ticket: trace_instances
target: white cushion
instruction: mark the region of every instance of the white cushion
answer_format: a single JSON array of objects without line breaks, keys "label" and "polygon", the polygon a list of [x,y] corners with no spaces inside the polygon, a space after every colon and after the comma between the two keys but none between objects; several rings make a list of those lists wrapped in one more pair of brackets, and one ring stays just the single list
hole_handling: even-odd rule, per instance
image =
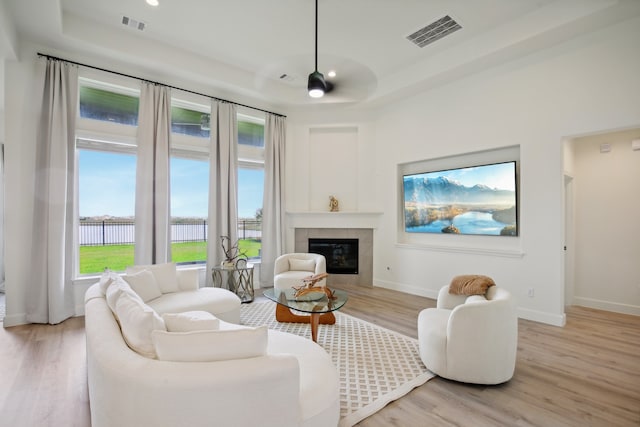
[{"label": "white cushion", "polygon": [[145,269],[132,274],[127,274],[124,278],[131,287],[141,298],[145,302],[152,300],[162,295],[162,293],[158,285],[154,276],[150,270]]},{"label": "white cushion", "polygon": [[131,288],[130,285],[119,276],[117,276],[111,283],[108,287],[106,291],[106,297],[107,303],[109,307],[114,314],[117,320],[118,319],[116,311],[116,303],[118,299],[122,293],[127,293],[138,296]]},{"label": "white cushion", "polygon": [[141,299],[126,292],[122,292],[116,302],[116,312],[121,326],[122,334],[128,346],[133,350],[146,357],[153,358],[157,357],[151,337],[152,331],[157,330],[167,331],[162,319],[155,311],[145,304]]},{"label": "white cushion", "polygon": [[239,316],[241,303],[239,296],[230,291],[222,288],[205,287],[194,291],[187,291],[165,294],[161,297],[147,303],[159,314],[189,311],[206,311],[211,313],[221,320],[239,324],[240,320]]},{"label": "white cushion", "polygon": [[117,274],[107,269],[102,274],[99,282],[99,286],[101,291],[103,295],[106,295],[106,291],[111,283],[116,279],[117,275]]},{"label": "white cushion", "polygon": [[315,260],[311,259],[307,260],[301,259],[290,258],[289,261],[290,270],[299,271],[304,271],[315,272],[315,268],[316,264]]},{"label": "white cushion", "polygon": [[206,330],[219,330],[220,321],[215,316],[208,312],[204,311],[187,311],[189,312],[177,313],[167,313],[162,315],[166,328],[168,332],[188,332]]},{"label": "white cushion", "polygon": [[202,362],[249,358],[266,355],[268,330],[266,325],[255,328],[244,328],[232,330],[201,331],[189,332],[169,332],[156,330],[151,333],[152,340],[159,360],[168,361],[193,362]]},{"label": "white cushion", "polygon": [[166,263],[162,264],[144,265],[135,266],[131,266],[126,269],[126,274],[129,275],[146,269],[151,271],[155,278],[159,288],[163,294],[165,293],[178,292],[180,289],[178,285],[178,282],[175,263]]}]

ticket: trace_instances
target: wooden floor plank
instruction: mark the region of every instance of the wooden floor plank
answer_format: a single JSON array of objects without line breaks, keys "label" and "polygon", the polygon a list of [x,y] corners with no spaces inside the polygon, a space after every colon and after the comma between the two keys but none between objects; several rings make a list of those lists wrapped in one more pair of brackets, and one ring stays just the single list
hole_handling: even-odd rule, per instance
[{"label": "wooden floor plank", "polygon": [[[452,426],[640,426],[640,317],[614,313],[579,307],[569,307],[567,311],[567,325],[562,328],[519,319],[519,340],[515,376],[509,383],[496,386],[486,386],[463,384],[436,377],[358,424],[363,427]],[[84,318],[74,318],[55,326],[27,325],[0,330],[0,426],[63,426],[86,427],[90,425],[86,370]],[[349,300],[343,312],[417,339],[417,316],[422,309],[435,306],[434,300],[380,288],[349,286],[335,286],[349,291]]]}]

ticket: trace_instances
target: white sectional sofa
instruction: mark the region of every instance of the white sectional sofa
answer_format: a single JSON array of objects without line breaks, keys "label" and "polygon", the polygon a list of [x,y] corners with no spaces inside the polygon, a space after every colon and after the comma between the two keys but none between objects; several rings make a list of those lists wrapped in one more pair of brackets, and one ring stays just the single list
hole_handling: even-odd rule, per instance
[{"label": "white sectional sofa", "polygon": [[[235,295],[223,289],[207,288],[186,290],[189,273],[178,272],[180,290],[163,294],[146,302],[119,275],[94,285],[87,291],[85,299],[88,381],[92,427],[149,425],[159,427],[182,426],[279,426],[325,427],[338,425],[339,417],[339,384],[337,372],[326,351],[310,340],[282,332],[236,325],[225,320],[237,321]],[[188,329],[174,332],[177,318],[183,328],[187,322]],[[201,325],[216,325],[210,330],[199,330]]]}]

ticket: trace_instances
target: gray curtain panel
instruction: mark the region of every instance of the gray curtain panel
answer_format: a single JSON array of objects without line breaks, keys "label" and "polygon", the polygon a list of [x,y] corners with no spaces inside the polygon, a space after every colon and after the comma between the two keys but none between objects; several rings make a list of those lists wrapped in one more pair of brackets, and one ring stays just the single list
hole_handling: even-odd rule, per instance
[{"label": "gray curtain panel", "polygon": [[238,180],[237,175],[238,162],[237,155],[238,134],[237,127],[237,110],[236,105],[221,101],[212,100],[211,109],[210,132],[210,161],[208,223],[207,236],[208,241],[207,250],[207,285],[212,286],[211,270],[213,266],[218,265],[225,259],[220,243],[220,236],[228,236],[233,244],[237,241],[238,216],[237,197]]},{"label": "gray curtain panel", "polygon": [[171,261],[170,184],[170,173],[171,99],[170,88],[143,81],[141,89],[137,146],[135,222],[135,264],[140,265],[164,263]]},{"label": "gray curtain panel", "polygon": [[44,83],[41,112],[36,145],[36,172],[34,194],[34,215],[32,252],[33,258],[32,280],[27,284],[26,297],[26,318],[28,322],[57,324],[75,314],[72,281],[75,266],[73,246],[76,235],[74,200],[75,186],[75,125],[78,95],[78,71],[75,65],[48,59],[42,71]]},{"label": "gray curtain panel", "polygon": [[262,240],[262,246],[260,272],[260,286],[273,286],[273,281],[275,258],[284,253],[285,237],[285,207],[284,203],[285,197],[285,170],[286,118],[267,113],[265,128],[265,167],[263,205]]}]

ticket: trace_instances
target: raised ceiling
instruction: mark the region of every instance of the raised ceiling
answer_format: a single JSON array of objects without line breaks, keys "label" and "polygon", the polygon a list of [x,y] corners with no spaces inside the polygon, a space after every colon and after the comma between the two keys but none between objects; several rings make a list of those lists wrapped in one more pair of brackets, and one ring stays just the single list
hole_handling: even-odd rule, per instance
[{"label": "raised ceiling", "polygon": [[[319,71],[336,70],[336,90],[319,100],[310,99],[305,91],[307,75],[313,70],[314,28],[314,0],[160,0],[159,7],[151,7],[143,0],[4,0],[4,15],[14,28],[19,40],[28,40],[44,47],[47,54],[64,53],[69,60],[96,59],[100,66],[109,64],[140,72],[151,79],[192,82],[199,87],[212,88],[207,92],[220,97],[250,99],[285,109],[315,105],[378,105],[533,53],[581,34],[640,14],[640,0],[319,0]],[[408,35],[447,15],[460,24],[463,28],[421,49],[407,39]],[[122,24],[123,16],[145,24],[143,32]],[[0,37],[4,45],[12,37],[6,30]],[[0,54],[9,57],[4,48]]]}]

